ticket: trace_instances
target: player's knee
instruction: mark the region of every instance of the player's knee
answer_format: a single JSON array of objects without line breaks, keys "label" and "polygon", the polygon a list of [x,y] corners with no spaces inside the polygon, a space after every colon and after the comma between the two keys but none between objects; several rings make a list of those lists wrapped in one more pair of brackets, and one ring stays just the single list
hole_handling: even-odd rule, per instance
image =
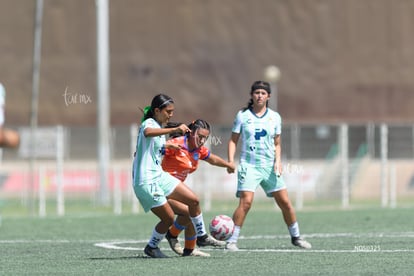
[{"label": "player's knee", "polygon": [[290,201],[288,200],[284,200],[286,201],[282,201],[279,203],[279,207],[280,207],[282,211],[291,213],[294,212],[294,208]]},{"label": "player's knee", "polygon": [[192,207],[196,207],[200,205],[200,202],[198,197],[196,196],[191,200],[190,204]]},{"label": "player's knee", "polygon": [[163,222],[167,228],[168,228],[173,225],[174,221],[174,216],[170,216],[172,217],[168,217],[163,220]]},{"label": "player's knee", "polygon": [[240,208],[246,213],[249,211],[252,205],[252,202],[250,201],[245,201],[247,202],[243,202],[240,204]]},{"label": "player's knee", "polygon": [[177,223],[181,225],[186,226],[192,223],[190,218],[189,215],[178,215],[176,219]]}]

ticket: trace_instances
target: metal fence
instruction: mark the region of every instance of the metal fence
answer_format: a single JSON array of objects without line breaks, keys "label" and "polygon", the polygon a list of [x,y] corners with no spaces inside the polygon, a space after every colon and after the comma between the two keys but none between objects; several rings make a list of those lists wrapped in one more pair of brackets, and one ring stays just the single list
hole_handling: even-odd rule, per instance
[{"label": "metal fence", "polygon": [[[299,124],[288,124],[283,126],[282,137],[282,147],[283,158],[303,160],[328,159],[338,153],[340,124],[332,124],[307,125]],[[360,124],[347,124],[348,132],[349,158],[354,158],[362,154],[366,154],[372,158],[380,158],[380,129],[381,125],[369,123],[364,125]],[[66,133],[65,146],[67,153],[66,160],[97,160],[97,131],[96,127],[65,127]],[[414,124],[388,124],[388,159],[414,159]],[[131,158],[131,145],[135,144],[136,135],[134,130],[137,126],[120,126],[112,128],[111,151],[112,160],[122,160]],[[231,126],[213,126],[209,140],[211,149],[219,155],[226,156],[227,144],[231,131]],[[4,150],[2,161],[20,161],[19,151],[10,150]]]},{"label": "metal fence", "polygon": [[[318,206],[325,202],[330,202],[334,205],[346,208],[357,204],[361,201],[371,201],[382,207],[392,207],[403,204],[410,204],[414,196],[414,126],[407,124],[370,124],[358,124],[288,124],[284,125],[282,133],[282,161],[284,165],[284,176],[292,199],[299,210],[308,206]],[[63,195],[56,195],[57,191],[63,191],[65,197],[72,196],[96,199],[100,187],[97,175],[97,132],[95,128],[73,127],[64,129],[63,147],[65,152],[62,168],[58,168],[58,162],[52,158],[41,158],[37,161],[35,171],[30,171],[27,159],[17,151],[5,150],[2,155],[0,190],[3,196],[19,196],[26,199],[33,195],[38,200],[56,196],[64,205]],[[131,162],[135,144],[137,125],[112,128],[111,151],[111,168],[108,174],[112,203],[116,212],[120,213],[120,207],[126,200],[133,203],[133,210],[138,210],[131,187]],[[236,186],[236,174],[229,175],[221,168],[211,166],[205,162],[201,162],[200,169],[188,178],[187,184],[201,196],[207,209],[211,206],[212,202],[217,199],[233,199]],[[208,145],[212,152],[227,159],[227,143],[231,133],[231,126],[213,126]],[[257,199],[265,198],[264,193],[258,190]],[[59,213],[64,213],[61,205]],[[27,181],[31,178],[37,178],[33,181]]]}]

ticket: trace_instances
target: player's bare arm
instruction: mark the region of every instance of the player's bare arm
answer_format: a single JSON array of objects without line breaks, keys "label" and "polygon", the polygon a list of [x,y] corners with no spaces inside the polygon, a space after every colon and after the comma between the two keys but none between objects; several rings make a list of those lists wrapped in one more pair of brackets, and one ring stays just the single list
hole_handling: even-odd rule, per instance
[{"label": "player's bare arm", "polygon": [[220,157],[216,155],[211,153],[208,159],[204,160],[206,161],[210,164],[215,166],[228,168],[227,169],[228,173],[234,173],[235,168],[234,163],[225,161],[225,160]]},{"label": "player's bare arm", "polygon": [[275,169],[274,167],[275,172],[279,175],[282,175],[282,171],[281,154],[281,137],[280,135],[276,135],[274,140],[275,148]]},{"label": "player's bare arm", "polygon": [[185,133],[190,131],[190,130],[185,124],[181,124],[181,125],[175,128],[151,128],[149,127],[144,130],[144,133],[145,137],[153,137],[157,136],[164,135],[177,132]]}]

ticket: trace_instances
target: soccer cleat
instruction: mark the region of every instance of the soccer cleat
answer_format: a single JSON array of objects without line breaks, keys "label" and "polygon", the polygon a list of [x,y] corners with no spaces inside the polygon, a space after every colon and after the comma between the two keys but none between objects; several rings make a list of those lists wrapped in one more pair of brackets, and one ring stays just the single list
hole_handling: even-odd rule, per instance
[{"label": "soccer cleat", "polygon": [[203,257],[210,257],[210,254],[203,252],[195,248],[196,249],[184,249],[184,251],[182,255],[184,257],[188,256]]},{"label": "soccer cleat", "polygon": [[191,254],[190,255],[190,256],[205,257],[210,257],[210,254],[202,251],[196,248],[195,248]]},{"label": "soccer cleat", "polygon": [[240,249],[237,247],[237,243],[233,242],[227,242],[225,248],[226,250],[231,251],[237,251]]},{"label": "soccer cleat", "polygon": [[144,250],[144,253],[148,256],[152,258],[168,258],[168,256],[167,256],[163,253],[161,251],[158,247],[154,248],[153,248],[148,245],[147,244]]},{"label": "soccer cleat", "polygon": [[218,247],[225,246],[226,243],[224,241],[220,241],[215,239],[211,236],[207,234],[205,234],[205,235],[201,237],[197,237],[197,244],[199,247],[210,246]]},{"label": "soccer cleat", "polygon": [[306,249],[311,249],[311,247],[312,247],[310,243],[300,237],[292,237],[291,242],[292,240],[292,244],[301,248]]},{"label": "soccer cleat", "polygon": [[183,249],[176,236],[175,238],[171,236],[169,230],[165,236],[171,248],[176,254],[181,255],[183,254]]}]

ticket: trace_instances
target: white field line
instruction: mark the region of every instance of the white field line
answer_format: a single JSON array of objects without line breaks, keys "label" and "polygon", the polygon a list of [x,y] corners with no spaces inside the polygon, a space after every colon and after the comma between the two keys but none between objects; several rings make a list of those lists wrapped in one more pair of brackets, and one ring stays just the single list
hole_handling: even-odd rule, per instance
[{"label": "white field line", "polygon": [[[369,249],[372,247],[368,245],[366,249],[351,249],[345,250],[325,249],[312,249],[308,250],[294,249],[265,249],[267,248],[259,249],[240,249],[236,252],[265,252],[288,253],[392,253],[401,252],[414,253],[414,249],[375,249]],[[136,251],[143,251],[145,247],[140,247],[146,244],[147,240],[141,240],[137,241],[129,241],[107,242],[95,243],[94,246],[101,247],[107,249],[123,250]],[[203,251],[214,251],[220,249],[207,248],[203,248]],[[127,244],[129,245],[133,244],[137,244],[137,247],[123,246]],[[162,249],[169,249],[169,247],[161,248]]]},{"label": "white field line", "polygon": [[[300,235],[304,238],[402,238],[400,237],[409,238],[414,238],[414,232],[392,232],[390,233],[316,233],[306,234]],[[291,237],[288,235],[259,235],[255,236],[240,236],[240,239],[285,239]]]},{"label": "white field line", "polygon": [[[380,246],[374,245],[358,245],[351,249],[338,250],[332,249],[313,249],[309,250],[291,249],[240,249],[239,252],[258,252],[301,253],[362,253],[375,253],[379,252],[384,253],[407,252],[414,252],[414,249],[381,249]],[[414,232],[403,232],[399,233],[361,233],[357,234],[353,233],[318,233],[303,235],[303,237],[310,238],[388,238],[410,238],[414,237]],[[142,251],[144,246],[148,240],[137,240],[133,241],[116,241],[95,243],[95,246],[108,249],[125,250],[138,250]],[[266,236],[241,236],[240,239],[252,240],[257,239],[285,239],[290,237],[287,235],[279,235],[273,236],[270,235]],[[218,249],[203,248],[203,250],[209,251]],[[137,244],[137,247],[129,246],[132,244]]]},{"label": "white field line", "polygon": [[[51,244],[56,243],[93,243],[95,246],[108,249],[142,251],[149,239],[141,240],[113,240],[109,241],[75,240],[68,240],[64,239],[58,240],[42,240],[20,239],[15,240],[0,240],[0,244],[37,243],[47,243]],[[244,249],[240,248],[239,252],[259,252],[300,253],[377,253],[414,252],[414,249],[381,249],[379,246],[363,245],[361,246],[355,246],[354,248],[342,250],[318,249],[305,250],[295,249]],[[302,235],[306,238],[366,238],[414,238],[414,232],[394,232],[392,233],[317,233]],[[273,239],[285,239],[290,237],[287,235],[263,235],[261,236],[241,236],[240,239],[251,240],[260,239],[264,239],[268,240]],[[202,248],[205,250],[218,250],[216,249]],[[162,242],[166,244],[165,240]]]}]

